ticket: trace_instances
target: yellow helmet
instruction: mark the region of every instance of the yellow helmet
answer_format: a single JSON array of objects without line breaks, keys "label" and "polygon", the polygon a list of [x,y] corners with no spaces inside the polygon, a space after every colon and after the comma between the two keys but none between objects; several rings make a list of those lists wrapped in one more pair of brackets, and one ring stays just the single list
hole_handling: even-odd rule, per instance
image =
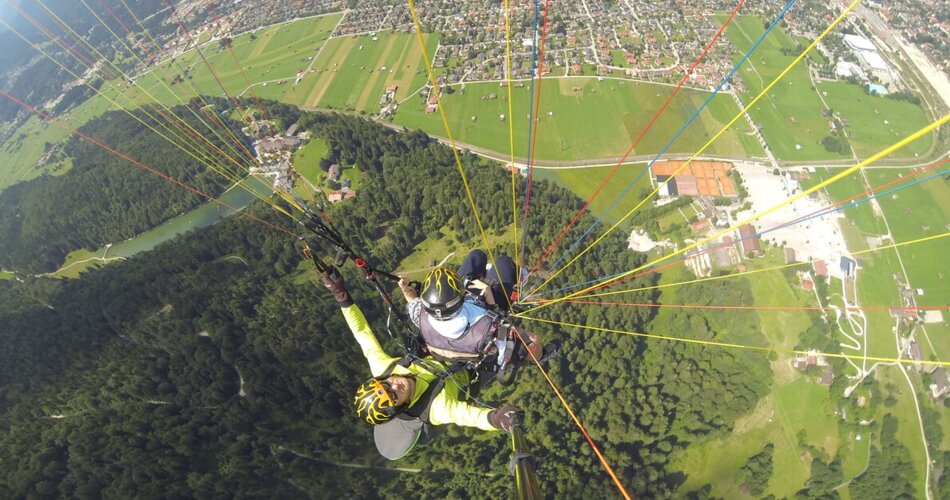
[{"label": "yellow helmet", "polygon": [[390,420],[401,410],[396,406],[395,399],[389,389],[385,386],[377,378],[372,378],[360,386],[357,390],[354,400],[357,415],[372,425],[380,425]]}]

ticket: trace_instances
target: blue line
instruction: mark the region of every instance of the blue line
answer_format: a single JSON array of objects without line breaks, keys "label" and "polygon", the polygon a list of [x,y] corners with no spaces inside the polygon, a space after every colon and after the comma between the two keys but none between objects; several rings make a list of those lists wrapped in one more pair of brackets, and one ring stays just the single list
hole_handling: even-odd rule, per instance
[{"label": "blue line", "polygon": [[[535,76],[537,67],[538,53],[538,28],[539,24],[538,15],[538,10],[539,0],[534,0],[534,31],[532,44],[533,48],[533,57],[531,69],[531,80],[529,96],[529,125],[527,139],[527,149],[528,167],[530,170],[532,142],[531,140],[534,122],[533,118],[534,110]],[[522,229],[522,242],[521,251],[519,257],[519,268],[523,268],[524,264],[525,250],[525,245],[527,238],[528,209],[530,185],[525,188],[524,204],[525,208],[524,213],[524,227]],[[529,180],[531,174],[529,170],[528,174]],[[513,116],[508,119],[514,119]]]},{"label": "blue line", "polygon": [[[886,195],[894,193],[922,183],[928,180],[946,175],[950,170],[945,170],[938,173],[899,187],[864,198],[839,207],[831,208],[802,219],[785,223],[781,225],[759,232],[744,238],[737,239],[730,243],[718,245],[712,249],[716,249],[739,243],[747,239],[754,238],[780,229],[852,207]],[[626,272],[594,279],[589,281],[534,295],[532,297],[539,297],[584,286],[601,282],[624,275]],[[680,262],[707,250],[696,250],[669,262],[658,262],[643,269],[648,270],[661,265]]]},{"label": "blue line", "polygon": [[603,215],[592,224],[583,235],[578,238],[551,267],[555,269],[591,232],[635,185],[645,173],[649,172],[654,164],[667,150],[694,120],[698,117],[700,113],[711,101],[741,66],[751,55],[770,32],[774,29],[797,0],[790,0],[775,19],[742,58],[724,78],[700,107],[695,110],[693,114],[639,175],[626,188],[605,211]]}]

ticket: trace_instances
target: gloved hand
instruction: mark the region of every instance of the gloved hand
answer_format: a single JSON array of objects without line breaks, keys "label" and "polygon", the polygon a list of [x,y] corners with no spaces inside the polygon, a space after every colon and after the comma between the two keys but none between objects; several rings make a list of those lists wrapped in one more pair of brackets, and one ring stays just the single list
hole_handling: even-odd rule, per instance
[{"label": "gloved hand", "polygon": [[488,417],[491,425],[498,429],[499,429],[509,432],[516,420],[520,421],[524,414],[522,409],[513,405],[507,405],[490,412]]},{"label": "gloved hand", "polygon": [[410,281],[406,277],[401,277],[399,283],[400,288],[403,293],[405,298],[407,302],[412,300],[418,297],[418,293],[413,288]]},{"label": "gloved hand", "polygon": [[333,295],[340,305],[342,307],[347,307],[353,304],[353,303],[342,276],[336,268],[332,267],[322,275],[324,284]]}]

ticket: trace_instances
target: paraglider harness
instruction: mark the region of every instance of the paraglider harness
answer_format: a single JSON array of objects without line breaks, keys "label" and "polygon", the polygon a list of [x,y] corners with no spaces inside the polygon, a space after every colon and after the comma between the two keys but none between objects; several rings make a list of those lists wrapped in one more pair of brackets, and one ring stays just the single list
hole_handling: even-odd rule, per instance
[{"label": "paraglider harness", "polygon": [[[315,235],[335,248],[337,266],[342,265],[347,259],[351,260],[362,270],[366,279],[379,294],[388,307],[387,332],[392,338],[391,321],[393,316],[408,334],[407,354],[389,366],[381,377],[388,377],[397,366],[407,367],[413,363],[418,363],[437,376],[418,399],[414,405],[391,420],[374,428],[374,437],[378,450],[391,461],[402,457],[418,444],[425,444],[429,439],[429,417],[432,401],[442,390],[447,380],[463,369],[470,370],[471,380],[466,392],[469,398],[473,399],[481,387],[497,377],[502,385],[512,380],[516,365],[517,332],[508,320],[508,313],[497,308],[486,307],[486,311],[493,316],[491,341],[487,342],[476,360],[453,361],[450,367],[443,370],[424,359],[427,349],[405,313],[398,309],[379,281],[380,276],[397,282],[401,279],[396,275],[375,269],[355,253],[332,226],[326,213],[321,209],[322,217],[311,211],[303,201],[293,196],[308,218],[300,223]],[[515,478],[520,498],[541,498],[536,475],[536,463],[528,451],[522,428],[523,424],[519,418],[511,430],[512,436],[513,456],[510,467]],[[319,273],[338,273],[336,267],[314,257],[309,247],[305,242],[303,254]],[[413,285],[418,292],[420,284],[414,281]]]},{"label": "paraglider harness", "polygon": [[[406,333],[408,339],[404,345],[407,359],[419,361],[429,354],[435,359],[451,364],[447,371],[430,366],[426,368],[434,373],[449,372],[454,373],[466,368],[470,373],[472,381],[468,392],[471,398],[479,392],[480,388],[496,378],[504,385],[511,382],[516,351],[518,347],[516,335],[508,318],[508,312],[486,303],[467,290],[467,294],[473,297],[478,305],[486,309],[492,320],[490,333],[479,354],[464,359],[442,356],[429,351],[422,337],[405,313],[397,307],[380,282],[380,277],[396,282],[400,280],[399,276],[376,269],[354,251],[331,224],[328,215],[321,209],[318,215],[305,203],[294,195],[294,200],[308,217],[298,222],[318,239],[334,248],[336,253],[333,264],[327,264],[315,256],[305,241],[303,254],[312,264],[317,272],[332,274],[349,259],[363,272],[365,279],[377,292],[389,310],[386,325],[387,332],[391,338],[397,338],[393,333],[393,322],[398,323],[400,329]],[[420,282],[411,282],[412,286],[418,291],[421,286]]]},{"label": "paraglider harness", "polygon": [[485,317],[478,321],[487,321],[487,327],[477,347],[477,352],[469,353],[451,351],[451,348],[442,348],[425,344],[426,351],[434,359],[448,363],[463,363],[472,375],[472,388],[476,391],[496,378],[505,385],[510,383],[514,365],[522,357],[518,352],[520,348],[515,330],[509,318],[509,313],[494,305],[488,304],[466,289],[466,299],[485,310]]}]

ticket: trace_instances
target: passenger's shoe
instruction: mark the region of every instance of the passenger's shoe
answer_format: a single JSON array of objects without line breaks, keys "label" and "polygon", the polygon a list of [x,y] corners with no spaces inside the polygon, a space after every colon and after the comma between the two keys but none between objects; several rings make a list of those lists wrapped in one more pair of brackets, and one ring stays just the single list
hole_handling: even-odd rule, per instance
[{"label": "passenger's shoe", "polygon": [[563,342],[561,339],[555,339],[546,343],[543,349],[542,354],[539,360],[539,363],[543,363],[552,358],[556,357],[560,353]]}]

